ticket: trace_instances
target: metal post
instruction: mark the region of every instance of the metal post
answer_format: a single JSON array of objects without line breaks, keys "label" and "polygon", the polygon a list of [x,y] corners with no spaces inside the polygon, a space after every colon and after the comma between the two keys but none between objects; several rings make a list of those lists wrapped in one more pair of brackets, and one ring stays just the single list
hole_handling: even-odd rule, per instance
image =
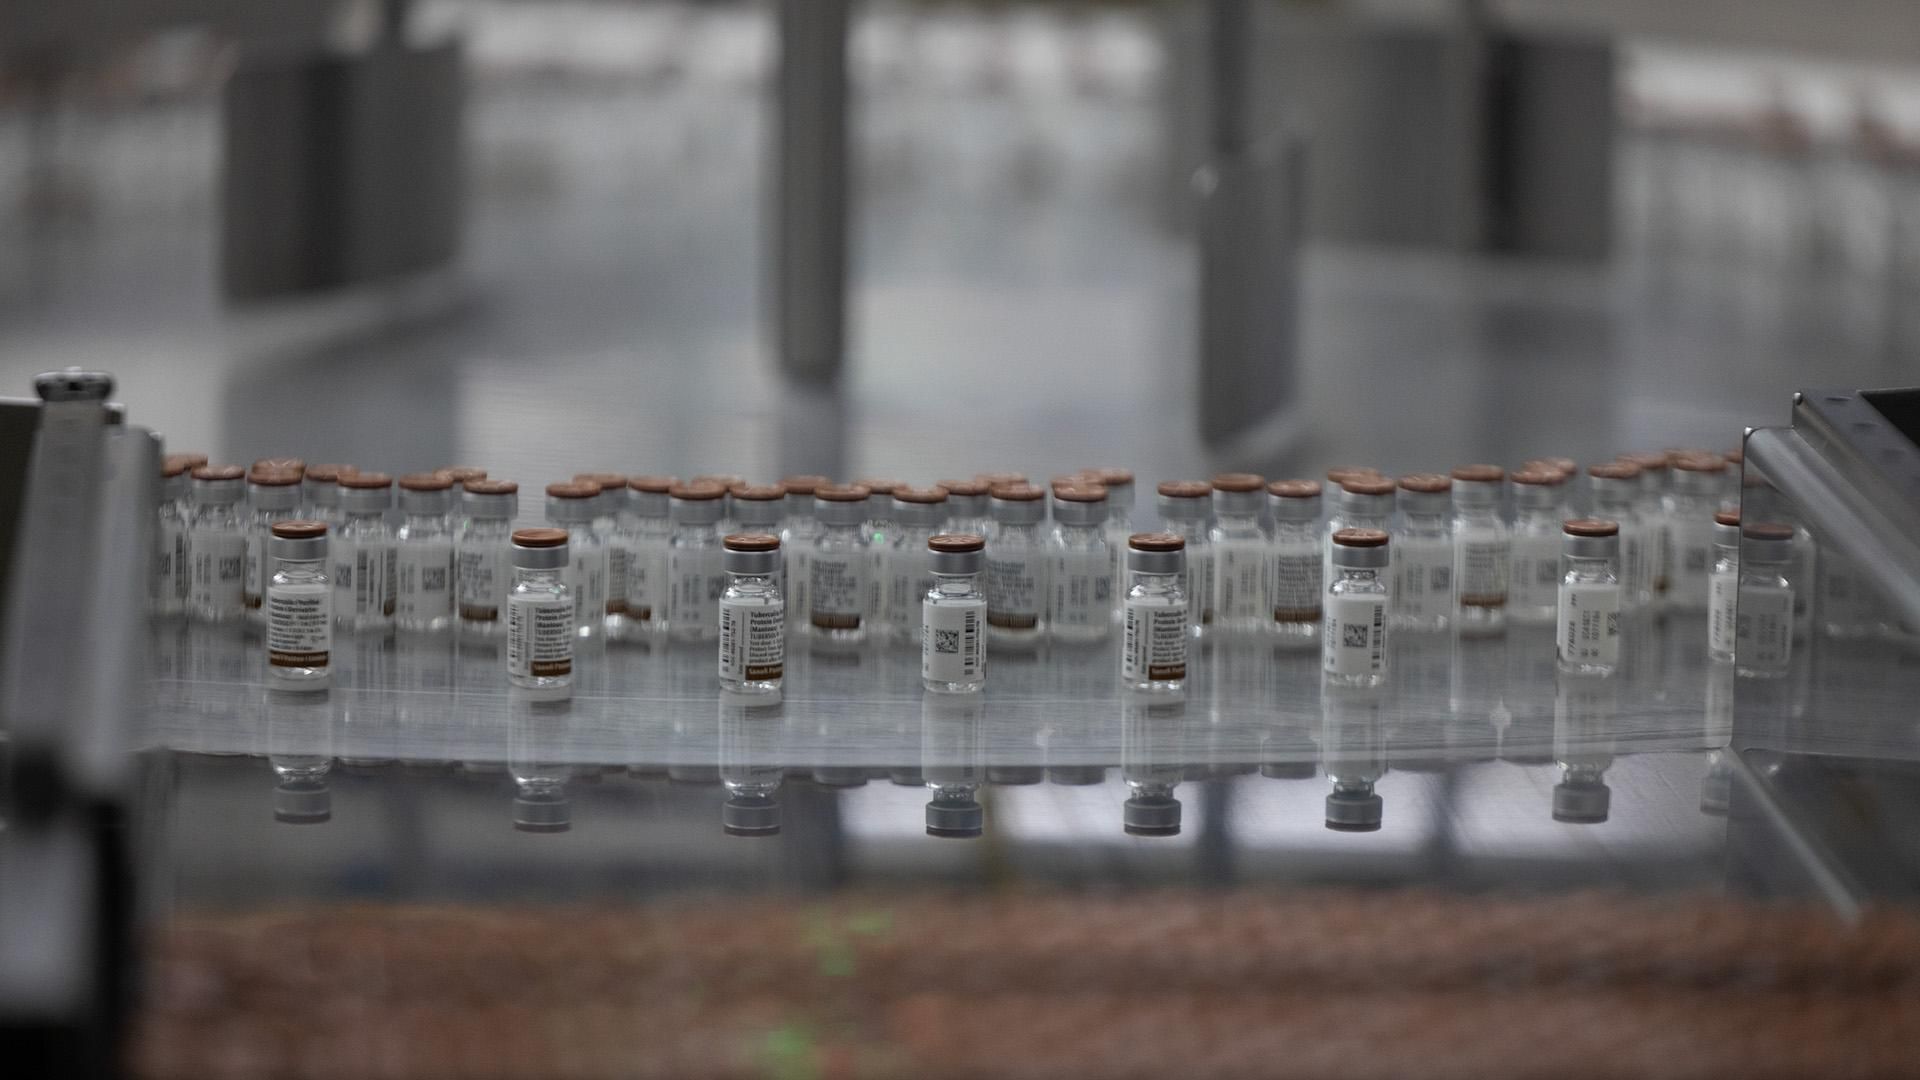
[{"label": "metal post", "polygon": [[774,169],[774,297],[778,360],[783,373],[804,380],[828,383],[839,376],[845,353],[849,181],[847,44],[849,17],[848,0],[780,0],[777,5],[780,48]]}]

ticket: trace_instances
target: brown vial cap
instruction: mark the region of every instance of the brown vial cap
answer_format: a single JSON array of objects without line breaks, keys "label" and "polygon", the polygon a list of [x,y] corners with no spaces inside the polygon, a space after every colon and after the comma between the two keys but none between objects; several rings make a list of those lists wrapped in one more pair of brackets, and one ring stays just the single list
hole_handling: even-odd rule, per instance
[{"label": "brown vial cap", "polygon": [[1731,465],[1739,465],[1744,463],[1744,451],[1743,447],[1737,446],[1722,453],[1722,457]]},{"label": "brown vial cap", "polygon": [[1577,461],[1568,457],[1545,457],[1530,459],[1522,462],[1521,470],[1544,469],[1570,475],[1578,471]]},{"label": "brown vial cap", "polygon": [[1614,462],[1591,465],[1587,471],[1589,476],[1602,479],[1620,480],[1637,479],[1641,473],[1640,467],[1632,462],[1623,460]]},{"label": "brown vial cap", "polygon": [[441,472],[405,474],[397,482],[403,490],[424,491],[435,491],[448,490],[454,486],[453,479]]},{"label": "brown vial cap", "polygon": [[1080,475],[1092,479],[1109,488],[1129,486],[1135,482],[1135,475],[1130,469],[1107,467],[1083,469]]},{"label": "brown vial cap", "polygon": [[1020,502],[1037,501],[1043,499],[1046,493],[1037,486],[1025,483],[1010,483],[992,486],[991,491],[992,498],[1009,502]]},{"label": "brown vial cap", "polygon": [[1569,473],[1544,463],[1526,465],[1511,474],[1510,479],[1515,485],[1530,486],[1556,486],[1564,484],[1568,480]]},{"label": "brown vial cap", "polygon": [[1215,490],[1232,493],[1258,492],[1266,486],[1264,477],[1251,473],[1222,473],[1214,476],[1211,482]]},{"label": "brown vial cap", "polygon": [[188,471],[210,463],[210,459],[207,454],[198,452],[180,452],[170,456],[176,457],[184,461]]},{"label": "brown vial cap", "polygon": [[[168,454],[162,460],[162,475],[169,477],[181,475],[205,463],[204,456],[187,454]],[[195,457],[200,457],[200,461],[194,461]]]},{"label": "brown vial cap", "polygon": [[579,473],[572,478],[576,481],[585,481],[594,483],[604,490],[611,488],[625,488],[628,483],[628,478],[625,474],[607,473]]},{"label": "brown vial cap", "polygon": [[662,475],[650,475],[629,476],[627,487],[634,491],[650,494],[665,494],[669,492],[676,482],[673,477]]},{"label": "brown vial cap", "polygon": [[1780,523],[1761,522],[1745,525],[1742,529],[1742,536],[1749,538],[1766,541],[1786,541],[1792,539],[1795,531],[1791,526]]},{"label": "brown vial cap", "polygon": [[989,491],[989,485],[977,479],[963,479],[941,480],[936,482],[936,486],[943,488],[953,497],[978,497],[987,495]]},{"label": "brown vial cap", "polygon": [[1382,477],[1354,477],[1342,482],[1342,490],[1356,495],[1382,496],[1393,494],[1398,486],[1392,479]]},{"label": "brown vial cap", "polygon": [[1455,467],[1451,472],[1452,479],[1463,482],[1488,483],[1504,481],[1506,475],[1505,470],[1500,466],[1488,464],[1473,464]]},{"label": "brown vial cap", "polygon": [[796,474],[783,478],[781,484],[789,494],[802,495],[813,495],[819,487],[831,484],[830,477],[814,474]]},{"label": "brown vial cap", "polygon": [[1722,509],[1715,512],[1713,518],[1716,524],[1723,526],[1738,527],[1741,523],[1741,513],[1737,510]]},{"label": "brown vial cap", "polygon": [[778,550],[780,542],[776,535],[761,533],[748,533],[746,534],[730,534],[723,539],[723,546],[726,550],[744,552],[765,552]]},{"label": "brown vial cap", "polygon": [[320,522],[304,520],[291,520],[274,523],[271,527],[271,535],[276,538],[295,540],[307,540],[326,536],[327,526]]},{"label": "brown vial cap", "polygon": [[893,498],[902,502],[916,504],[938,504],[947,501],[949,493],[944,487],[932,486],[928,487],[900,487],[893,492]]},{"label": "brown vial cap", "polygon": [[512,481],[497,479],[477,479],[465,482],[463,486],[465,491],[478,495],[505,495],[518,493],[518,484]]},{"label": "brown vial cap", "polygon": [[535,549],[560,547],[567,543],[568,533],[563,529],[540,527],[515,530],[511,535],[512,543],[516,546]]},{"label": "brown vial cap", "polygon": [[201,465],[192,470],[192,478],[196,480],[213,481],[220,481],[240,479],[245,475],[243,469],[236,465]]},{"label": "brown vial cap", "polygon": [[726,493],[725,487],[718,482],[695,480],[685,483],[676,483],[669,486],[669,495],[673,498],[685,501],[710,501],[723,498]]},{"label": "brown vial cap", "polygon": [[1107,500],[1109,492],[1105,486],[1083,480],[1079,483],[1056,486],[1053,491],[1054,498],[1063,502],[1088,503]]},{"label": "brown vial cap", "polygon": [[930,550],[945,553],[965,553],[983,551],[985,542],[984,538],[976,534],[966,534],[942,534],[931,537],[928,543]]},{"label": "brown vial cap", "polygon": [[545,490],[548,497],[563,499],[582,499],[598,497],[602,489],[599,484],[589,481],[575,480],[571,482],[557,482],[548,485]]},{"label": "brown vial cap", "polygon": [[305,471],[305,477],[320,482],[336,482],[343,477],[350,475],[358,471],[356,467],[348,464],[315,464],[307,467]]},{"label": "brown vial cap", "polygon": [[781,484],[739,484],[732,487],[729,493],[736,500],[756,502],[783,500],[788,490]]},{"label": "brown vial cap", "polygon": [[1177,534],[1167,533],[1140,533],[1129,536],[1128,545],[1131,549],[1144,552],[1167,552],[1183,550],[1186,545],[1185,539]]},{"label": "brown vial cap", "polygon": [[1666,469],[1668,465],[1667,456],[1664,452],[1627,452],[1617,456],[1618,461],[1630,463],[1636,466],[1643,471],[1657,471]]},{"label": "brown vial cap", "polygon": [[1725,472],[1727,468],[1726,460],[1717,453],[1708,452],[1692,453],[1675,453],[1668,460],[1669,467],[1676,470],[1690,472],[1715,474]]},{"label": "brown vial cap", "polygon": [[857,485],[866,487],[873,495],[891,495],[900,487],[907,486],[902,482],[897,480],[882,478],[864,478],[854,481]]},{"label": "brown vial cap", "polygon": [[871,489],[861,484],[831,484],[816,489],[815,494],[816,499],[831,502],[857,502],[869,498],[872,493]]},{"label": "brown vial cap", "polygon": [[1365,548],[1385,546],[1388,542],[1388,535],[1384,530],[1348,528],[1334,532],[1332,539],[1335,544],[1346,547]]},{"label": "brown vial cap", "polygon": [[1719,456],[1709,449],[1701,447],[1667,447],[1662,452],[1670,463],[1676,458],[1698,456]]},{"label": "brown vial cap", "polygon": [[1348,465],[1329,468],[1325,474],[1327,482],[1336,485],[1343,485],[1349,479],[1369,477],[1380,477],[1384,475],[1379,469],[1371,466],[1358,466]]},{"label": "brown vial cap", "polygon": [[1320,482],[1306,479],[1284,479],[1273,481],[1267,485],[1267,491],[1272,496],[1282,498],[1312,498],[1321,496],[1323,489]]},{"label": "brown vial cap", "polygon": [[259,459],[252,463],[249,471],[274,472],[291,470],[297,473],[305,473],[305,462],[299,458],[280,457]]},{"label": "brown vial cap", "polygon": [[393,480],[388,474],[377,472],[356,472],[342,475],[337,482],[341,487],[356,489],[379,489],[392,487]]},{"label": "brown vial cap", "polygon": [[983,472],[975,475],[975,479],[988,485],[989,489],[1000,486],[1016,484],[1024,484],[1028,482],[1027,474],[1018,472],[1005,471],[1001,472]]},{"label": "brown vial cap", "polygon": [[1563,521],[1563,531],[1568,535],[1582,537],[1601,537],[1618,536],[1619,527],[1615,521],[1604,519],[1580,518]]},{"label": "brown vial cap", "polygon": [[738,474],[702,474],[692,477],[689,483],[717,483],[724,489],[746,482],[746,478]]},{"label": "brown vial cap", "polygon": [[1157,493],[1161,496],[1180,499],[1196,499],[1209,497],[1212,491],[1212,485],[1205,481],[1166,481],[1157,486]]},{"label": "brown vial cap", "polygon": [[295,470],[283,468],[263,468],[257,465],[248,471],[248,479],[251,484],[262,487],[281,487],[301,484],[302,474]]},{"label": "brown vial cap", "polygon": [[1431,473],[1417,473],[1399,477],[1398,488],[1417,493],[1445,493],[1452,489],[1452,480],[1447,475]]},{"label": "brown vial cap", "polygon": [[469,466],[448,466],[434,470],[435,474],[445,476],[456,484],[464,484],[470,481],[487,479],[487,470],[481,468]]}]

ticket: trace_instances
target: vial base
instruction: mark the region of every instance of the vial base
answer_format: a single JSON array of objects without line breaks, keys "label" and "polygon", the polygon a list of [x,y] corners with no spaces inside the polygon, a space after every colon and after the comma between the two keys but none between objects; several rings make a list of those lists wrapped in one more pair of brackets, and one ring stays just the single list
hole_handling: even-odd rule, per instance
[{"label": "vial base", "polygon": [[1054,640],[1069,643],[1095,643],[1108,640],[1111,632],[1111,625],[1103,622],[1090,625],[1062,624],[1052,624],[1051,634]]},{"label": "vial base", "polygon": [[217,624],[237,622],[243,619],[244,612],[242,607],[237,604],[230,606],[200,604],[191,607],[189,614],[194,621]]},{"label": "vial base", "polygon": [[1735,662],[1735,675],[1743,679],[1769,680],[1785,678],[1790,674],[1791,668],[1787,666],[1771,667],[1759,667],[1748,665],[1742,665]]},{"label": "vial base", "polygon": [[500,636],[504,633],[504,624],[498,619],[492,620],[461,620],[458,625],[460,634],[465,637],[478,638],[492,638]]},{"label": "vial base", "polygon": [[526,690],[541,691],[556,697],[564,697],[571,691],[572,674],[561,676],[534,676],[509,673],[508,681],[514,687]]},{"label": "vial base", "polygon": [[1557,665],[1560,671],[1570,674],[1586,676],[1611,676],[1619,669],[1619,663],[1600,663],[1588,661],[1572,661],[1562,656],[1557,658]]},{"label": "vial base", "polygon": [[1720,664],[1733,664],[1737,661],[1735,654],[1732,650],[1719,649],[1710,647],[1708,653],[1710,660]]},{"label": "vial base", "polygon": [[1396,615],[1390,618],[1390,625],[1393,629],[1421,633],[1444,633],[1450,628],[1451,620],[1445,615],[1418,616]]},{"label": "vial base", "polygon": [[[782,679],[758,680],[745,680],[721,677],[718,683],[723,692],[756,699],[777,698],[782,692]],[[755,704],[763,704],[767,702],[756,700]]]},{"label": "vial base", "polygon": [[286,667],[269,665],[268,671],[271,682],[278,687],[284,689],[317,690],[326,689],[330,674],[330,667]]},{"label": "vial base", "polygon": [[395,627],[399,630],[411,633],[442,633],[452,629],[455,624],[452,614],[422,618],[404,618],[396,616],[394,622]]},{"label": "vial base", "polygon": [[1510,606],[1506,609],[1508,620],[1517,625],[1550,625],[1556,622],[1558,615],[1557,604],[1544,604],[1546,605]]},{"label": "vial base", "polygon": [[1310,621],[1298,619],[1277,619],[1272,623],[1271,632],[1281,645],[1288,647],[1318,647],[1324,634],[1321,624],[1317,619]]},{"label": "vial base", "polygon": [[1336,686],[1350,688],[1370,688],[1384,686],[1388,678],[1385,672],[1373,672],[1354,674],[1344,674],[1325,672],[1323,677],[1326,684]]},{"label": "vial base", "polygon": [[1122,681],[1121,687],[1124,692],[1159,697],[1175,697],[1184,695],[1185,679],[1162,680]]},{"label": "vial base", "polygon": [[1477,604],[1469,605],[1462,604],[1457,611],[1456,618],[1459,630],[1464,634],[1483,634],[1494,633],[1504,629],[1506,618],[1505,605],[1498,606]]},{"label": "vial base", "polygon": [[1238,616],[1227,618],[1216,618],[1209,628],[1216,634],[1236,637],[1261,635],[1267,631],[1268,621],[1258,616]]},{"label": "vial base", "polygon": [[1044,640],[1045,632],[1044,627],[1038,625],[1026,628],[1013,628],[998,626],[989,623],[987,630],[987,644],[1016,649],[1030,649],[1038,647]]},{"label": "vial base", "polygon": [[941,681],[922,677],[923,687],[928,693],[943,694],[962,694],[977,693],[983,691],[986,685],[984,677],[970,680],[958,681]]},{"label": "vial base", "polygon": [[336,627],[352,633],[375,634],[390,632],[394,626],[391,616],[378,615],[336,616]]},{"label": "vial base", "polygon": [[862,644],[867,641],[870,635],[863,619],[860,625],[853,627],[840,627],[828,628],[809,624],[806,629],[808,635],[816,640],[835,644],[846,645]]}]

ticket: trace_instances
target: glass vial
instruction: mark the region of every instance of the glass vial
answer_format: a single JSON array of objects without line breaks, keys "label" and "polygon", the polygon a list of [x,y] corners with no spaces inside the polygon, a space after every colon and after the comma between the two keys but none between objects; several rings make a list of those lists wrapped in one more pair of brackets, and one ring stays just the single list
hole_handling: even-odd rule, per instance
[{"label": "glass vial", "polygon": [[[1636,470],[1632,509],[1637,531],[1642,534],[1638,542],[1643,549],[1644,581],[1647,603],[1656,608],[1664,606],[1671,582],[1673,563],[1671,524],[1664,506],[1670,472],[1664,452],[1639,452],[1619,455],[1617,462],[1632,465]],[[1622,556],[1623,590],[1636,587],[1625,575],[1629,530],[1622,528]],[[1622,601],[1629,609],[1637,605],[1635,596],[1625,596]],[[1610,514],[1595,507],[1595,516],[1609,518]]]},{"label": "glass vial", "polygon": [[550,689],[569,687],[572,681],[574,642],[577,635],[576,606],[566,581],[570,560],[568,531],[557,528],[520,529],[511,534],[513,582],[507,598],[508,624],[506,657],[510,684],[521,688]]},{"label": "glass vial", "polygon": [[599,637],[604,631],[608,563],[605,538],[594,525],[599,513],[600,486],[589,481],[574,481],[547,485],[546,518],[549,525],[566,530],[571,561],[567,569],[567,586],[575,605],[575,634],[582,638]]},{"label": "glass vial", "polygon": [[988,597],[979,580],[985,567],[985,539],[977,534],[939,534],[927,540],[928,566],[932,583],[921,599],[921,672],[924,689],[932,693],[973,693],[984,689],[986,678],[985,642],[988,614]]},{"label": "glass vial", "polygon": [[1084,469],[1082,477],[1089,482],[1098,484],[1107,490],[1107,518],[1103,536],[1112,557],[1113,596],[1109,606],[1112,622],[1119,623],[1122,619],[1127,577],[1126,560],[1129,537],[1133,532],[1132,521],[1135,502],[1135,477],[1131,470],[1114,467]]},{"label": "glass vial", "polygon": [[1313,480],[1276,480],[1267,486],[1269,508],[1273,524],[1273,548],[1268,572],[1273,629],[1285,644],[1311,647],[1319,642],[1325,581],[1321,538],[1322,485]]},{"label": "glass vial", "polygon": [[717,482],[706,481],[672,485],[669,490],[669,521],[672,531],[668,554],[668,628],[675,641],[711,641],[716,637],[718,626],[718,601],[726,586],[723,555],[724,534],[719,528],[725,507],[725,490]]},{"label": "glass vial", "polygon": [[249,622],[264,623],[267,615],[263,606],[266,580],[272,573],[271,559],[267,551],[273,524],[298,518],[302,494],[300,473],[291,468],[261,461],[249,469],[247,489],[249,512],[246,531],[245,578],[243,586],[243,605]]},{"label": "glass vial", "polygon": [[1171,533],[1148,533],[1129,536],[1127,556],[1128,585],[1123,604],[1123,641],[1120,666],[1122,690],[1149,693],[1182,693],[1187,672],[1190,623],[1186,591],[1185,538]]},{"label": "glass vial", "polygon": [[344,464],[323,464],[310,465],[303,471],[301,516],[308,520],[320,521],[336,532],[344,520],[340,508],[341,490],[337,481],[358,471],[355,466]]},{"label": "glass vial", "polygon": [[780,694],[784,668],[786,625],[779,575],[783,564],[779,538],[771,533],[729,534],[723,541],[723,565],[728,581],[719,603],[719,682],[723,690],[738,694],[764,697]]},{"label": "glass vial", "polygon": [[883,633],[886,563],[892,537],[897,531],[897,524],[892,516],[893,494],[906,485],[901,481],[885,478],[863,478],[853,482],[869,490],[868,519],[864,524],[868,545],[869,570],[866,579],[867,603],[864,624],[877,637]]},{"label": "glass vial", "polygon": [[1794,632],[1794,600],[1796,584],[1786,576],[1794,557],[1794,529],[1786,524],[1752,523],[1742,526],[1738,559],[1738,596],[1735,629],[1735,674],[1747,678],[1780,678],[1790,673]]},{"label": "glass vial", "polygon": [[1495,630],[1503,626],[1508,597],[1511,542],[1501,505],[1506,478],[1504,469],[1491,465],[1470,465],[1455,468],[1452,473],[1454,513],[1455,588],[1458,599],[1457,614],[1462,631]]},{"label": "glass vial", "polygon": [[[1211,605],[1213,560],[1209,536],[1212,520],[1212,485],[1204,481],[1169,481],[1157,486],[1157,507],[1164,532],[1181,537],[1185,542],[1185,566],[1183,587],[1189,606],[1189,636],[1197,640],[1202,639],[1210,632],[1214,616]],[[1120,586],[1124,595],[1128,579],[1123,577]],[[1316,589],[1314,603],[1317,621],[1318,594]]]},{"label": "glass vial", "polygon": [[1443,631],[1449,626],[1456,606],[1454,583],[1455,559],[1454,529],[1451,518],[1453,482],[1448,476],[1431,472],[1404,476],[1398,480],[1397,504],[1400,516],[1395,532],[1390,618],[1396,628],[1420,631]]},{"label": "glass vial", "polygon": [[797,474],[784,477],[781,483],[786,492],[784,522],[780,532],[786,585],[786,616],[790,626],[798,628],[810,625],[810,558],[812,549],[822,530],[814,509],[815,494],[820,487],[830,485],[831,481],[822,475]]},{"label": "glass vial", "polygon": [[160,492],[158,498],[155,537],[156,542],[150,598],[152,613],[161,616],[177,616],[186,610],[191,578],[189,539],[191,469],[199,467],[189,462],[191,455],[175,454],[166,456],[162,463]]},{"label": "glass vial", "polygon": [[1609,519],[1572,519],[1563,523],[1563,573],[1559,590],[1556,642],[1560,670],[1589,675],[1611,675],[1619,666],[1620,638],[1621,585],[1618,576],[1619,546],[1618,525]]},{"label": "glass vial", "polygon": [[670,492],[675,482],[672,477],[656,475],[631,476],[628,483],[628,512],[623,543],[626,553],[625,635],[634,638],[663,631],[668,622],[670,586],[669,560],[673,530],[670,517]]},{"label": "glass vial", "polygon": [[1555,620],[1560,576],[1561,524],[1568,515],[1565,500],[1568,474],[1552,467],[1524,466],[1510,476],[1515,512],[1512,526],[1508,614],[1515,623],[1549,625]]},{"label": "glass vial", "polygon": [[891,515],[896,526],[884,564],[885,612],[881,626],[890,638],[903,642],[918,643],[921,633],[923,599],[933,587],[929,541],[942,527],[947,517],[947,492],[942,488],[901,487],[894,492]]},{"label": "glass vial", "polygon": [[330,543],[331,575],[334,592],[334,616],[337,624],[355,632],[386,630],[391,624],[394,607],[394,537],[385,517],[391,503],[392,480],[387,474],[354,472],[338,482],[342,523]]},{"label": "glass vial", "polygon": [[456,539],[457,612],[462,632],[482,638],[499,634],[504,626],[507,593],[511,587],[510,548],[513,519],[518,515],[517,483],[492,479],[465,481],[461,497],[461,527]]},{"label": "glass vial", "polygon": [[1213,626],[1222,633],[1237,635],[1264,633],[1270,624],[1271,606],[1267,578],[1272,536],[1261,522],[1265,498],[1265,478],[1251,473],[1223,473],[1212,478],[1214,521],[1209,533],[1214,565]]},{"label": "glass vial", "polygon": [[1676,454],[1670,459],[1671,487],[1662,501],[1671,537],[1672,558],[1668,592],[1668,606],[1685,611],[1701,611],[1707,607],[1709,577],[1711,572],[1713,515],[1718,509],[1726,477],[1726,463],[1718,454]]},{"label": "glass vial", "polygon": [[871,540],[876,528],[869,512],[870,490],[863,485],[820,486],[815,492],[815,514],[822,526],[809,558],[809,632],[819,638],[845,643],[861,642],[866,639],[873,563]]},{"label": "glass vial", "polygon": [[414,632],[444,632],[454,625],[454,538],[451,526],[454,498],[453,481],[441,472],[403,475],[399,482],[402,523],[395,535],[395,625],[400,630]]},{"label": "glass vial", "polygon": [[[1344,529],[1370,529],[1393,534],[1397,484],[1393,480],[1371,472],[1362,473],[1358,468],[1329,470],[1343,477],[1323,531],[1322,556],[1322,579],[1329,584],[1334,580],[1332,535]],[[1381,580],[1390,585],[1392,581],[1392,568],[1398,557],[1390,548],[1388,574]]]},{"label": "glass vial", "polygon": [[1715,559],[1709,583],[1708,627],[1708,649],[1710,658],[1717,663],[1731,664],[1735,662],[1737,600],[1739,591],[1740,513],[1736,510],[1720,510],[1714,515],[1713,543]]},{"label": "glass vial", "polygon": [[1115,586],[1113,557],[1107,542],[1109,519],[1107,488],[1088,482],[1055,486],[1053,493],[1053,526],[1046,540],[1047,579],[1050,587],[1046,621],[1054,640],[1075,643],[1106,641],[1110,631]]},{"label": "glass vial", "polygon": [[1651,519],[1647,514],[1642,486],[1643,470],[1628,460],[1591,466],[1588,470],[1593,517],[1614,521],[1619,528],[1620,555],[1617,569],[1620,578],[1623,610],[1631,611],[1650,606],[1657,595],[1656,584],[1662,573],[1659,568],[1661,557],[1654,519],[1659,517],[1657,507]]},{"label": "glass vial", "polygon": [[976,535],[985,538],[990,530],[989,484],[979,479],[953,479],[936,481],[936,485],[948,493],[946,506],[947,516],[940,530],[950,534]]},{"label": "glass vial", "polygon": [[266,644],[269,675],[275,683],[320,688],[329,675],[333,633],[332,588],[328,576],[328,529],[324,523],[289,519],[269,526],[267,550],[268,571],[265,586]]},{"label": "glass vial", "polygon": [[1043,634],[1047,591],[1044,542],[1041,529],[1046,513],[1045,493],[1037,486],[1021,483],[1000,485],[991,489],[992,531],[987,538],[986,549],[989,639],[994,643],[1029,645],[1040,640]]},{"label": "glass vial", "polygon": [[601,607],[602,630],[611,638],[624,636],[627,622],[628,562],[628,546],[623,541],[623,522],[628,518],[629,498],[628,477],[623,474],[609,473],[584,473],[575,475],[574,481],[595,483],[601,489],[596,501],[593,528],[602,543],[605,554],[604,598]]},{"label": "glass vial", "polygon": [[193,469],[191,491],[192,511],[189,524],[190,580],[188,606],[191,617],[204,622],[224,622],[242,617],[247,528],[242,501],[245,492],[244,474],[240,466],[202,466]]},{"label": "glass vial", "polygon": [[1330,551],[1333,573],[1326,592],[1325,630],[1322,650],[1325,681],[1336,686],[1377,686],[1385,683],[1388,669],[1387,646],[1387,619],[1391,562],[1388,532],[1377,529],[1345,528],[1331,535]]}]

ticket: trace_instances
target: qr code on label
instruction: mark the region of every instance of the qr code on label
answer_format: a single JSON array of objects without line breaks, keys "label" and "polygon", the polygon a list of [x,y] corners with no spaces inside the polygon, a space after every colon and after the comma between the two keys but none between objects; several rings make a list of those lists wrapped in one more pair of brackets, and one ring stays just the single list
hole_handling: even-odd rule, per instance
[{"label": "qr code on label", "polygon": [[1343,628],[1343,642],[1345,647],[1354,648],[1366,648],[1369,643],[1369,628],[1363,624],[1345,624]]},{"label": "qr code on label", "polygon": [[934,630],[934,652],[944,654],[958,654],[960,647],[960,635],[958,630]]}]

